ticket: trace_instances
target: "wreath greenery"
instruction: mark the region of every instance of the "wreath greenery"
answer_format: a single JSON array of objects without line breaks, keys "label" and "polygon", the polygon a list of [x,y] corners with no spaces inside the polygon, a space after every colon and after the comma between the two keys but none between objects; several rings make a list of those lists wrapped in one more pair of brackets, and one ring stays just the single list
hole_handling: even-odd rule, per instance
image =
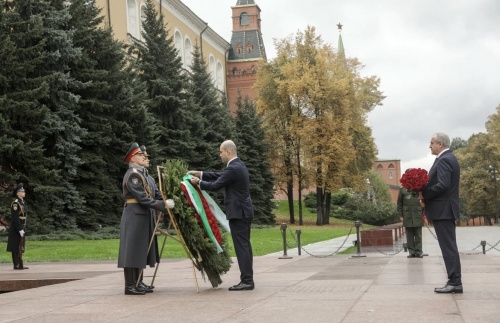
[{"label": "wreath greenery", "polygon": [[[228,251],[229,247],[224,234],[220,245],[224,251],[218,254],[215,245],[208,239],[204,230],[198,222],[194,209],[190,207],[181,188],[180,184],[183,177],[188,171],[186,164],[180,160],[167,160],[162,166],[161,172],[162,180],[161,178],[162,191],[166,194],[166,198],[172,198],[175,202],[175,207],[172,212],[179,226],[179,230],[188,249],[191,254],[197,268],[202,274],[203,279],[206,275],[214,288],[222,283],[221,275],[225,273],[230,269],[232,261]],[[164,219],[169,220],[168,214]]]}]

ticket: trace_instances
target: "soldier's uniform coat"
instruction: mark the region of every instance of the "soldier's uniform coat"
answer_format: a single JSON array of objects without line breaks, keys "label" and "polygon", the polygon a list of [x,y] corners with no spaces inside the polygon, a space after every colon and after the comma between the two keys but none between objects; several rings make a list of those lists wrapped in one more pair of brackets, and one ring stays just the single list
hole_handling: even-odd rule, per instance
[{"label": "soldier's uniform coat", "polygon": [[420,256],[423,254],[422,245],[422,230],[423,222],[422,211],[423,209],[418,198],[418,193],[406,190],[405,188],[401,188],[398,196],[397,205],[398,215],[403,218],[403,225],[406,229],[407,245],[410,255],[416,255]]},{"label": "soldier's uniform coat", "polygon": [[25,230],[26,219],[27,215],[27,205],[25,201],[17,197],[11,204],[11,221],[7,245],[7,252],[19,252],[20,237],[21,238],[19,231]]},{"label": "soldier's uniform coat", "polygon": [[[120,224],[120,242],[118,264],[118,268],[143,268],[147,265],[154,267],[157,261],[157,252],[152,252],[148,253],[149,242],[154,230],[154,219],[151,213],[156,210],[167,213],[163,200],[155,200],[155,192],[149,188],[148,181],[144,174],[144,168],[138,165],[130,164],[122,182],[123,194],[125,199],[134,199],[139,203],[125,203]],[[156,244],[151,250],[157,250]]]}]

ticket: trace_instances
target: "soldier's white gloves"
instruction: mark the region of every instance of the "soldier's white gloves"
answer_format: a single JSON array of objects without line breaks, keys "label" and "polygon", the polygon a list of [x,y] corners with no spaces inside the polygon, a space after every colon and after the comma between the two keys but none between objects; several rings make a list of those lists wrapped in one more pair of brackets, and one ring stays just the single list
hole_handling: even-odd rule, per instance
[{"label": "soldier's white gloves", "polygon": [[22,231],[19,231],[20,236],[23,237],[24,237],[25,232],[23,231],[25,230],[20,230]]},{"label": "soldier's white gloves", "polygon": [[174,200],[170,199],[167,199],[166,202],[166,204],[169,209],[173,209],[175,207],[175,203]]}]

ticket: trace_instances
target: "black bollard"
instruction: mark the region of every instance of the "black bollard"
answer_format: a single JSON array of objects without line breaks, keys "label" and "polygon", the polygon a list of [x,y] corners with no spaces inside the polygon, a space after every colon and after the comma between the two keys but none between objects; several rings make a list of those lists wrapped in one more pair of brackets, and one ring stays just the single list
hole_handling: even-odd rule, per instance
[{"label": "black bollard", "polygon": [[485,251],[486,241],[484,240],[481,241],[482,251],[483,249],[483,254],[485,254]]},{"label": "black bollard", "polygon": [[286,233],[287,228],[287,224],[286,223],[282,223],[280,229],[281,230],[283,239],[283,244],[284,252],[282,257],[279,257],[279,259],[292,259],[293,257],[288,256],[287,253]]},{"label": "black bollard", "polygon": [[407,252],[408,251],[407,244],[408,243],[403,243],[404,252]]},{"label": "black bollard", "polygon": [[301,242],[300,240],[301,230],[296,230],[296,235],[298,247],[298,254],[300,257],[301,253]]},{"label": "black bollard", "polygon": [[359,257],[366,257],[366,255],[362,255],[361,252],[361,242],[360,238],[359,229],[362,224],[361,221],[358,220],[354,222],[356,229],[356,234],[357,244],[356,242],[357,249],[357,253],[358,254],[351,256],[356,258]]}]

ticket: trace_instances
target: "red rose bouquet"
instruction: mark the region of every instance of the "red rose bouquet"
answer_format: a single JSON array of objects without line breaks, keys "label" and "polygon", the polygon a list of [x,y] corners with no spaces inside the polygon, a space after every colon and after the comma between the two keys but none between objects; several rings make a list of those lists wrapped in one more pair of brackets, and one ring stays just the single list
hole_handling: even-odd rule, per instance
[{"label": "red rose bouquet", "polygon": [[401,177],[400,182],[403,187],[408,190],[415,191],[420,191],[427,183],[429,179],[428,173],[425,169],[417,168],[411,168],[406,171]]}]

